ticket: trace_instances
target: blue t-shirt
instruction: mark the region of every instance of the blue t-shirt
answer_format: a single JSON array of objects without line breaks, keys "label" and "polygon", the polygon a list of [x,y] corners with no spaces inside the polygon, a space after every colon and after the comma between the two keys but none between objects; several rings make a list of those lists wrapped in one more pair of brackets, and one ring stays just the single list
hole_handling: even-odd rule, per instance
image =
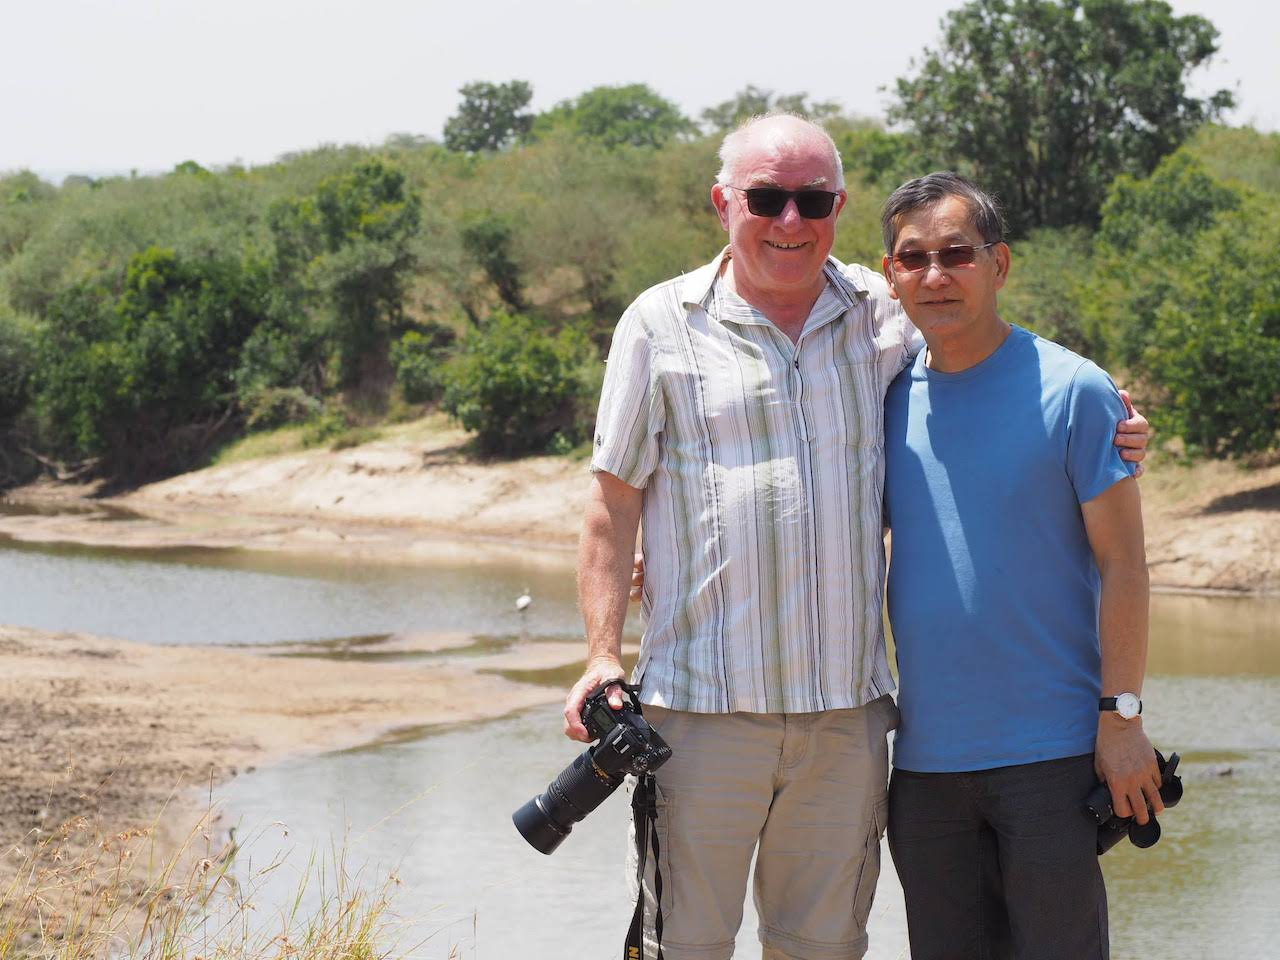
[{"label": "blue t-shirt", "polygon": [[924,351],[890,386],[885,405],[886,515],[893,531],[889,587],[889,614],[897,649],[901,721],[894,747],[894,766],[919,773],[978,770],[1085,754],[1095,747],[1100,689],[1099,576],[1079,507],[1133,472],[1113,445],[1116,423],[1125,417],[1123,402],[1110,378],[1090,361],[1015,326],[1005,341],[989,358],[966,371],[947,374],[926,368]]}]

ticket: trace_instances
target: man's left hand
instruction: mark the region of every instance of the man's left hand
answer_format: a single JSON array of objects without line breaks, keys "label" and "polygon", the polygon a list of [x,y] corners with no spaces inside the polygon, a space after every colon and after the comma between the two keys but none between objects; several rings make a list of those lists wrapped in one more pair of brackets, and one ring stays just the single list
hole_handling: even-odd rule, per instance
[{"label": "man's left hand", "polygon": [[1140,477],[1144,472],[1143,462],[1150,439],[1150,423],[1134,406],[1127,390],[1119,391],[1129,417],[1119,422],[1114,442],[1116,446],[1121,448],[1121,458],[1137,464],[1135,476]]},{"label": "man's left hand", "polygon": [[1110,788],[1114,813],[1122,817],[1134,816],[1140,825],[1149,821],[1148,804],[1155,815],[1164,811],[1164,805],[1159,793],[1161,778],[1153,747],[1142,729],[1140,720],[1125,720],[1111,712],[1100,715],[1095,754],[1095,769],[1099,777]]}]

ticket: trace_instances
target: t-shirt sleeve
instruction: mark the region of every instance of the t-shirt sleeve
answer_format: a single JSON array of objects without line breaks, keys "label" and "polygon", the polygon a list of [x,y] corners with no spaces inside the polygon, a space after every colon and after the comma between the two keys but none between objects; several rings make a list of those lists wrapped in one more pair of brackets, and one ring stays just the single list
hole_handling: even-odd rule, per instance
[{"label": "t-shirt sleeve", "polygon": [[644,488],[657,465],[659,454],[659,438],[664,425],[664,409],[661,396],[654,386],[652,344],[641,318],[633,308],[624,314],[615,331],[609,352],[596,424],[591,470],[610,473],[632,487]]},{"label": "t-shirt sleeve", "polygon": [[1092,362],[1085,362],[1078,369],[1073,379],[1068,397],[1067,418],[1067,470],[1079,502],[1083,504],[1100,495],[1117,482],[1133,475],[1135,467],[1121,458],[1119,449],[1113,443],[1118,423],[1127,417],[1125,406],[1112,379]]}]

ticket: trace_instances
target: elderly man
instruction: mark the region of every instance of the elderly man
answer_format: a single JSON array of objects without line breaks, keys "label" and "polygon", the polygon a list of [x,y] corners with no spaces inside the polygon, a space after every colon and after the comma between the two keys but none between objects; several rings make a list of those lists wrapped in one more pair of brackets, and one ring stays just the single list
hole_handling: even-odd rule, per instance
[{"label": "elderly man", "polygon": [[[565,701],[566,733],[587,740],[578,712],[588,691],[622,675],[620,647],[637,526],[643,515],[646,627],[636,674],[646,715],[675,752],[656,777],[665,956],[711,960],[732,956],[753,852],[757,853],[755,896],[765,957],[830,960],[862,957],[886,819],[887,733],[898,723],[880,623],[884,568],[881,510],[883,397],[889,384],[910,358],[913,331],[877,273],[830,259],[837,215],[846,201],[839,153],[821,128],[789,115],[755,120],[725,138],[712,198],[730,243],[709,265],[647,291],[626,311],[614,334],[600,409],[579,561],[580,601],[587,631],[588,667]],[[652,914],[654,886],[648,874],[645,885]]]},{"label": "elderly man", "polygon": [[1108,955],[1106,899],[1095,849],[1095,827],[1081,812],[1082,800],[1100,778],[1109,784],[1116,812],[1147,822],[1147,804],[1160,811],[1159,772],[1139,714],[1147,638],[1147,575],[1138,485],[1112,443],[1113,427],[1126,408],[1109,377],[1087,360],[1000,319],[995,301],[1011,270],[1002,217],[992,199],[964,177],[944,172],[908,182],[890,197],[883,212],[884,270],[892,289],[928,346],[891,386],[885,409],[886,514],[893,533],[888,604],[899,664],[901,725],[895,740],[889,823],[890,845],[905,893],[913,959],[994,960],[1005,958],[1100,960]]}]

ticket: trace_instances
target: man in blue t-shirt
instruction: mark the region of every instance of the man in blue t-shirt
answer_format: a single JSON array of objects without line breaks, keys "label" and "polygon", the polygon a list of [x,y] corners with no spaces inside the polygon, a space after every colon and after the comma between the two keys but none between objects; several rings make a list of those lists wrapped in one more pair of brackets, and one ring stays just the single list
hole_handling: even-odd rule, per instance
[{"label": "man in blue t-shirt", "polygon": [[890,387],[885,406],[886,519],[893,531],[888,606],[898,653],[901,723],[895,742],[889,816],[890,847],[904,887],[913,960],[1023,957],[1089,960],[1108,957],[1106,898],[1094,845],[1095,828],[1082,812],[1082,800],[1099,777],[1110,786],[1116,812],[1146,822],[1148,802],[1159,813],[1159,773],[1138,712],[1146,656],[1148,584],[1138,486],[1111,439],[1125,407],[1109,377],[1091,362],[1000,319],[995,302],[1011,267],[1002,218],[993,200],[963,176],[939,172],[910,182],[891,195],[884,210],[885,276],[928,346]]}]

